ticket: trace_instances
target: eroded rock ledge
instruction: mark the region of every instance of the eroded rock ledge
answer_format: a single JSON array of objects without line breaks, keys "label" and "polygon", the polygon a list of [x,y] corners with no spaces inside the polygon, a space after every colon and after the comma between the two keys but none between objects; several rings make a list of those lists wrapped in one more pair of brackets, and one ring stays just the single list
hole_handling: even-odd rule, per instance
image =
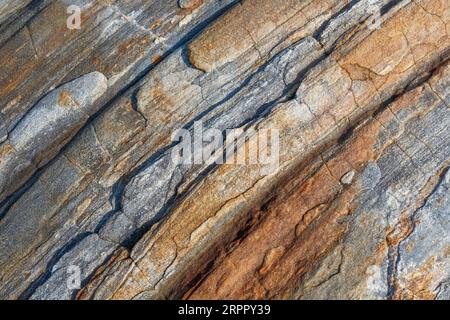
[{"label": "eroded rock ledge", "polygon": [[[93,1],[37,1],[6,1],[0,8],[0,55],[2,62],[0,77],[0,299],[450,299],[450,61],[450,3],[446,0],[301,0]],[[177,146],[170,137],[178,129],[194,130],[195,122],[224,132],[232,128],[280,130],[279,165],[271,172],[262,171],[262,165],[175,164],[171,154]],[[82,13],[82,28],[71,30],[66,27],[68,5],[78,5]],[[76,289],[67,287],[68,270],[72,265],[81,268],[81,287]],[[249,147],[246,141],[235,152]]]}]

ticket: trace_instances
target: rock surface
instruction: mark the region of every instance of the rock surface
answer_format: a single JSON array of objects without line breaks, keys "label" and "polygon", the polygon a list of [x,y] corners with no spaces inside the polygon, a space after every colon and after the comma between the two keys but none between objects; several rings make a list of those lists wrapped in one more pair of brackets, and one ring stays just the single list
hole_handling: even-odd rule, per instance
[{"label": "rock surface", "polygon": [[[0,209],[0,299],[450,299],[450,3],[446,0],[214,0],[42,1],[4,1],[0,6]],[[194,136],[200,125],[220,139],[229,129],[242,129],[241,134],[271,132],[270,146],[278,145],[276,166],[261,162],[240,164],[207,162],[178,163],[173,160],[182,143],[172,139],[177,129]],[[82,13],[80,29],[68,29],[69,5],[77,5]],[[251,136],[230,148],[237,156],[251,150]],[[191,145],[202,148],[200,161],[217,140],[195,142]],[[79,270],[77,287],[68,286],[74,266]]]}]

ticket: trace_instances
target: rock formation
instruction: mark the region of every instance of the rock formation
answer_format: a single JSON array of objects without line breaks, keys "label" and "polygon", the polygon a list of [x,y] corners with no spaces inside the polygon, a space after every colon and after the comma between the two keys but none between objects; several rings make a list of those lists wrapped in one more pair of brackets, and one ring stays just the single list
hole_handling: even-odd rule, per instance
[{"label": "rock formation", "polygon": [[[8,1],[0,4],[0,298],[5,299],[450,299],[450,4],[448,0],[70,0]],[[213,161],[186,163],[173,161],[182,143],[173,137],[182,128],[185,137],[196,133],[199,125],[220,137],[234,128],[241,134],[271,132],[266,142],[277,151],[276,167],[260,162],[241,164]],[[232,157],[252,152],[251,135],[228,147]],[[81,12],[79,28],[69,28],[69,22],[73,6]],[[192,146],[215,152],[212,140],[196,142]],[[74,266],[79,272],[78,286],[69,286]]]}]

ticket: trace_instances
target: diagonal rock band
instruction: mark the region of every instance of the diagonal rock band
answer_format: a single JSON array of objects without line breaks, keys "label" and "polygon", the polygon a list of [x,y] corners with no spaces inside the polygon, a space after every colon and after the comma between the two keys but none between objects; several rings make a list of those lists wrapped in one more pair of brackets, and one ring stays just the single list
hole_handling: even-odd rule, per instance
[{"label": "diagonal rock band", "polygon": [[450,243],[450,70],[449,57],[450,3],[446,0],[244,0],[16,1],[0,3],[0,259],[0,299],[450,299]]}]

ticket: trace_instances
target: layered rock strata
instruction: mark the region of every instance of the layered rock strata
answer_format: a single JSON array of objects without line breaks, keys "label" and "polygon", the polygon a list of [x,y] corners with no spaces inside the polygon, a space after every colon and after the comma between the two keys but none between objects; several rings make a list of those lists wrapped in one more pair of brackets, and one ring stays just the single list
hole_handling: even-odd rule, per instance
[{"label": "layered rock strata", "polygon": [[[0,76],[0,299],[450,299],[449,279],[450,217],[450,71],[449,56],[450,4],[445,0],[370,0],[352,1],[327,0],[93,1],[7,1],[0,9],[0,53],[2,69]],[[266,171],[263,164],[175,163],[172,156],[179,145],[172,136],[179,128],[192,133],[200,121],[204,128],[225,132],[231,129],[279,131],[279,156],[276,167]],[[80,29],[67,29],[67,6],[76,5],[82,10]],[[68,287],[68,270],[75,265],[81,271],[79,288]],[[236,153],[251,148],[249,140],[236,146]]]}]

